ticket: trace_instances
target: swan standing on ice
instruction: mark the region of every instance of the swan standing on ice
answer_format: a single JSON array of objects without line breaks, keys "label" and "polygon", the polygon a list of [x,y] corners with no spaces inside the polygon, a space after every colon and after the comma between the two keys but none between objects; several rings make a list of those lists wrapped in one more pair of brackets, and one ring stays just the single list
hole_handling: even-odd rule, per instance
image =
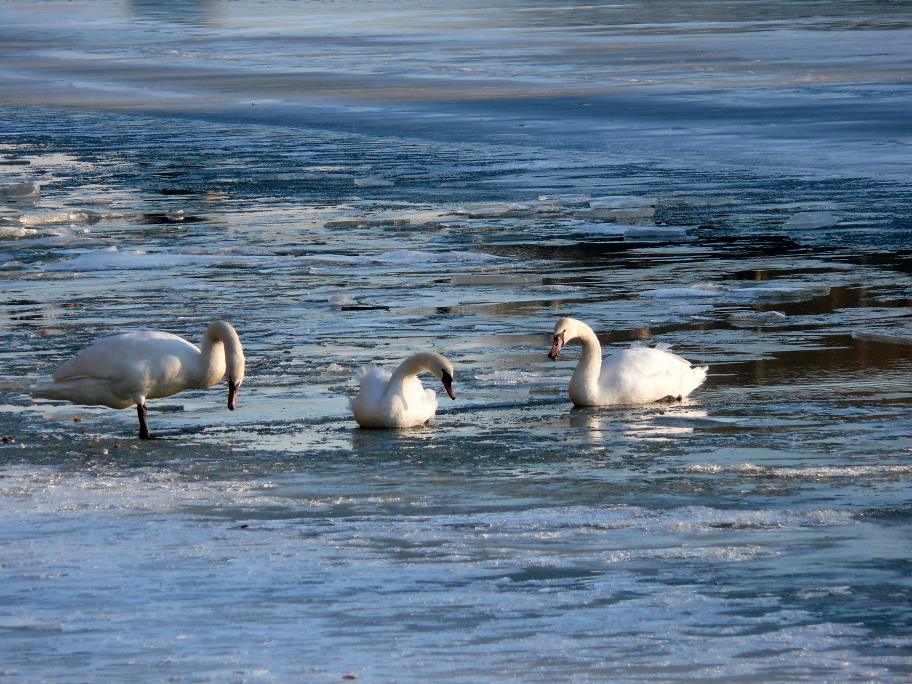
[{"label": "swan standing on ice", "polygon": [[438,404],[435,391],[424,388],[417,375],[426,370],[441,380],[450,398],[455,399],[452,383],[454,373],[452,364],[442,355],[432,352],[424,352],[415,354],[402,362],[392,374],[372,364],[361,368],[355,376],[360,383],[359,394],[349,401],[355,419],[362,428],[403,428],[421,425],[434,417]]},{"label": "swan standing on ice", "polygon": [[663,349],[643,347],[635,347],[617,352],[602,361],[601,347],[595,334],[588,325],[572,318],[563,318],[555,325],[549,358],[555,361],[564,345],[578,339],[582,346],[582,354],[569,384],[569,395],[572,402],[578,406],[644,403],[672,400],[680,401],[705,381],[707,367],[694,367],[686,360]]},{"label": "swan standing on ice", "polygon": [[151,439],[146,417],[146,400],[167,397],[187,389],[205,388],[217,384],[228,374],[228,409],[235,410],[237,403],[237,393],[244,379],[245,360],[240,340],[234,328],[228,322],[218,321],[211,324],[206,331],[200,348],[173,334],[154,331],[129,332],[99,339],[53,373],[53,381],[33,387],[33,395],[40,398],[64,400],[83,405],[102,405],[120,410],[136,404],[140,429],[140,439]]}]

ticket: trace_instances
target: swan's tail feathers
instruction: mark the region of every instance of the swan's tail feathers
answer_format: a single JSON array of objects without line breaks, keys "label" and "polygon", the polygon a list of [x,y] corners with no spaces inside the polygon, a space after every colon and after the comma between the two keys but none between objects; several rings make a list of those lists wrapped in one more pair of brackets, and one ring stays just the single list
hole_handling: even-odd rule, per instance
[{"label": "swan's tail feathers", "polygon": [[368,364],[359,368],[356,372],[355,379],[361,386],[378,384],[382,383],[384,386],[389,380],[390,376],[390,372],[374,364]]},{"label": "swan's tail feathers", "polygon": [[695,366],[691,368],[692,373],[691,378],[684,396],[688,395],[694,390],[704,383],[707,376],[708,366]]}]

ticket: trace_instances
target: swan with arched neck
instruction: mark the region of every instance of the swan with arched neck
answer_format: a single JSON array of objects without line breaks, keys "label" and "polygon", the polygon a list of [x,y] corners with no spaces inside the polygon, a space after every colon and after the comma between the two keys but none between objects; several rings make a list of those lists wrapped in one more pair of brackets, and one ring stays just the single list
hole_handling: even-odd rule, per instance
[{"label": "swan with arched neck", "polygon": [[359,395],[350,399],[350,406],[355,419],[362,428],[401,428],[419,426],[434,417],[438,404],[435,391],[424,388],[417,375],[426,371],[439,378],[451,399],[456,399],[452,386],[454,371],[453,366],[447,358],[435,352],[421,352],[411,356],[401,363],[392,373],[372,364],[361,368],[356,375],[359,385]]},{"label": "swan with arched neck", "polygon": [[228,375],[228,409],[236,409],[238,391],[244,379],[245,359],[240,340],[234,328],[228,322],[216,321],[208,327],[199,348],[179,336],[160,331],[142,331],[123,333],[99,339],[62,366],[53,375],[52,382],[42,383],[32,388],[33,397],[62,400],[82,405],[100,405],[118,409],[136,405],[140,428],[139,438],[152,439],[147,422],[147,400],[168,397],[184,390],[206,388],[216,384]]}]

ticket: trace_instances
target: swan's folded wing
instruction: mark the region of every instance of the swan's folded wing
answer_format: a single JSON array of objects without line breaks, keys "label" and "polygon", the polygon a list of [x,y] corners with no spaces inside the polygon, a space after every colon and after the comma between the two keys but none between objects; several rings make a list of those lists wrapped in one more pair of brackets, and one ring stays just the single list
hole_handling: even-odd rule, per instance
[{"label": "swan's folded wing", "polygon": [[607,359],[599,383],[603,391],[616,397],[618,401],[635,403],[656,401],[667,396],[686,396],[702,383],[706,376],[706,367],[695,368],[684,358],[661,349],[642,347],[633,347],[613,355]]}]

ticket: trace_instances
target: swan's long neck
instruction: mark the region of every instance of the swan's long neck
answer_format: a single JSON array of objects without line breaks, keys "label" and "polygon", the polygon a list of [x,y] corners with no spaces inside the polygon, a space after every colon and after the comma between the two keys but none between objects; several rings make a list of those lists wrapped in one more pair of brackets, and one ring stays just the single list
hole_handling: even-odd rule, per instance
[{"label": "swan's long neck", "polygon": [[416,376],[423,371],[428,370],[430,361],[427,354],[423,353],[419,353],[408,358],[401,363],[392,374],[389,381],[387,391],[398,392],[403,388],[405,383],[411,378]]},{"label": "swan's long neck", "polygon": [[244,358],[239,337],[231,325],[222,321],[217,321],[209,326],[204,336],[201,346],[200,381],[200,387],[208,387],[220,382],[228,369],[229,375],[236,375],[238,363],[240,363],[240,379],[243,379],[243,364]]},{"label": "swan's long neck", "polygon": [[570,381],[569,390],[571,399],[576,403],[583,403],[594,398],[598,391],[598,381],[600,374],[602,362],[602,353],[600,344],[594,332],[587,325],[580,323],[575,338],[580,342],[582,349],[579,361]]}]

